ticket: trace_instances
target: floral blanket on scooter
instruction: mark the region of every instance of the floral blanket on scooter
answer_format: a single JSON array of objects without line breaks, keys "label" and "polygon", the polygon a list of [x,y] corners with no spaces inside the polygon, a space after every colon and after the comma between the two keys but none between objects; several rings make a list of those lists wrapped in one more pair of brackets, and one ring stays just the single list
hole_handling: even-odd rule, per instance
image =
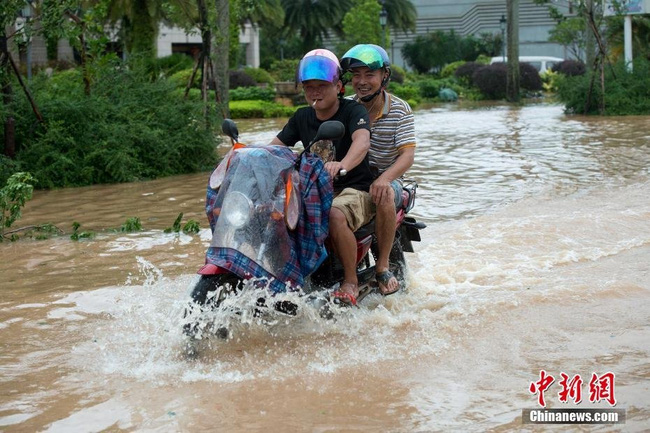
[{"label": "floral blanket on scooter", "polygon": [[[206,254],[206,263],[221,267],[243,278],[256,278],[268,281],[269,288],[275,293],[297,290],[304,285],[304,278],[316,270],[328,255],[324,243],[328,235],[329,213],[333,198],[332,180],[324,168],[323,161],[317,157],[305,155],[300,168],[300,191],[302,199],[301,211],[296,229],[288,232],[291,243],[290,260],[287,261],[279,275],[273,275],[247,256],[231,248],[209,247]],[[206,201],[206,211],[213,233],[216,221],[213,211],[218,193],[208,185]],[[277,156],[293,160],[296,156],[290,149],[280,146],[268,146],[268,150]]]}]

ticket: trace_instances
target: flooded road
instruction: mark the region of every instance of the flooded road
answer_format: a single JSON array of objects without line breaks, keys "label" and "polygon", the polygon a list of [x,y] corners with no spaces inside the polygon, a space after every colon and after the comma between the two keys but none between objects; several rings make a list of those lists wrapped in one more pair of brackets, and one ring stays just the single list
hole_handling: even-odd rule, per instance
[{"label": "flooded road", "polygon": [[[386,298],[368,296],[360,309],[337,313],[337,321],[324,321],[307,308],[296,318],[277,317],[267,324],[246,316],[236,321],[233,339],[205,341],[201,357],[191,361],[182,356],[181,315],[210,237],[203,209],[207,173],[130,184],[35,192],[17,225],[51,222],[69,233],[73,220],[97,233],[95,239],[72,242],[67,235],[49,240],[0,243],[0,431],[96,432],[101,431],[511,431],[646,431],[650,415],[650,117],[589,118],[564,116],[560,106],[540,105],[521,107],[495,106],[470,109],[451,105],[416,112],[417,160],[408,175],[420,184],[415,216],[429,224],[415,253],[407,256],[410,272],[409,291]],[[545,395],[550,408],[609,408],[607,401],[590,402],[588,382],[592,374],[615,373],[616,408],[626,409],[625,425],[585,426],[522,426],[522,409],[539,407],[528,386],[539,379],[541,369],[557,378]],[[282,125],[276,121],[239,122],[243,142],[268,142]],[[584,379],[582,404],[560,402],[558,397],[561,372]],[[179,213],[202,224],[200,235],[164,234]],[[144,231],[130,235],[118,232],[127,217],[140,217]]]}]

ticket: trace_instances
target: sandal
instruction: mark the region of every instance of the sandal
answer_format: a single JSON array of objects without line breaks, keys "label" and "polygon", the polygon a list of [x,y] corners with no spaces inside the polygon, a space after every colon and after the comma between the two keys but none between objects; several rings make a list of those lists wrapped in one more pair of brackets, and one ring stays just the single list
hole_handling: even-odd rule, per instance
[{"label": "sandal", "polygon": [[332,293],[333,298],[335,303],[347,306],[357,306],[357,300],[358,294],[355,296],[354,294],[341,290],[346,286],[351,286],[354,292],[358,290],[358,286],[354,283],[344,282],[337,290]]},{"label": "sandal", "polygon": [[[384,296],[388,296],[396,293],[401,289],[400,284],[396,277],[391,271],[387,269],[387,270],[380,272],[376,273],[376,280],[379,286],[379,292]],[[397,285],[395,289],[391,291],[387,291],[389,282],[394,279]]]}]

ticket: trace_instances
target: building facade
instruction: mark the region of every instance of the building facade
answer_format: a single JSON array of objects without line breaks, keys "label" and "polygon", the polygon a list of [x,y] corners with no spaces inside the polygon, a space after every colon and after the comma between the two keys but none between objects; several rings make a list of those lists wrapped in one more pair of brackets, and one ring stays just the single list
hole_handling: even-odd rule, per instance
[{"label": "building facade", "polygon": [[[401,54],[401,48],[417,36],[438,30],[445,31],[453,30],[458,34],[464,36],[486,33],[501,34],[500,20],[502,15],[506,15],[506,0],[411,0],[416,8],[418,16],[415,33],[393,32],[391,36],[392,41],[390,46],[386,47],[395,65],[406,66]],[[549,32],[555,25],[546,7],[534,4],[532,0],[520,0],[519,13],[519,51],[521,56],[550,56],[568,58],[563,46],[554,43],[548,42]]]},{"label": "building facade", "polygon": [[[201,38],[198,31],[188,32],[178,27],[168,27],[161,24],[156,45],[158,58],[177,53],[185,53],[196,58],[201,48]],[[245,59],[245,66],[259,67],[260,60],[259,45],[259,28],[247,22],[240,32],[239,39]],[[29,52],[25,49],[18,51],[14,44],[12,44],[12,55],[19,64],[26,64],[29,56],[32,65],[37,66],[47,64],[47,50],[44,38],[37,33],[31,40]],[[57,53],[57,61],[75,62],[75,52],[66,39],[58,40]],[[19,18],[16,23],[16,27],[19,28],[24,25],[24,18]],[[38,27],[38,22],[32,24]],[[117,36],[112,38],[117,42]]]}]

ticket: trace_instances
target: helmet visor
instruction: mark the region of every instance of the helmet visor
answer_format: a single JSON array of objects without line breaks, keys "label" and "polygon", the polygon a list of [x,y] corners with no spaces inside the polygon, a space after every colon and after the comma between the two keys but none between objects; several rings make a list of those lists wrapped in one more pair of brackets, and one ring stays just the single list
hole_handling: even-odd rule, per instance
[{"label": "helmet visor", "polygon": [[298,81],[302,82],[310,80],[320,80],[335,83],[339,78],[339,68],[337,64],[327,57],[321,56],[311,56],[302,59],[298,69]]},{"label": "helmet visor", "polygon": [[362,44],[363,45],[358,45],[352,48],[343,56],[343,60],[348,60],[350,68],[354,67],[363,66],[358,62],[361,62],[370,69],[374,70],[382,68],[384,65],[384,60],[378,51],[371,46]]}]

